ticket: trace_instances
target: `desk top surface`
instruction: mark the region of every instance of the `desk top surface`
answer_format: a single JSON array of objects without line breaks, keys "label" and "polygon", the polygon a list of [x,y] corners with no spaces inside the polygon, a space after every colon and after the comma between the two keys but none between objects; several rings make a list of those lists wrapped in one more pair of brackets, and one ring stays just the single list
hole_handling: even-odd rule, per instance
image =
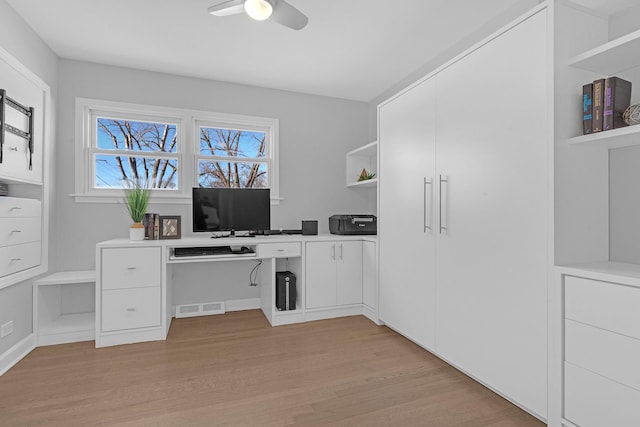
[{"label": "desk top surface", "polygon": [[301,242],[300,243],[310,242],[331,241],[364,241],[377,242],[377,235],[344,235],[322,234],[313,236],[293,235],[280,235],[248,237],[220,238],[212,238],[208,235],[202,236],[190,236],[179,239],[149,240],[133,241],[126,238],[120,238],[99,242],[97,247],[159,247],[202,246],[252,246],[261,244],[272,243]]}]

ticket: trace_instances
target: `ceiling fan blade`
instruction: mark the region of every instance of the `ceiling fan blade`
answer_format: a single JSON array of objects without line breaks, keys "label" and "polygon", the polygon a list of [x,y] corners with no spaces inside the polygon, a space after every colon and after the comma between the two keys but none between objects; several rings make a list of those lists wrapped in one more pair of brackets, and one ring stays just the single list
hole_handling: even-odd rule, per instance
[{"label": "ceiling fan blade", "polygon": [[308,22],[308,17],[284,0],[274,0],[273,11],[270,19],[295,30],[299,30],[305,27]]},{"label": "ceiling fan blade", "polygon": [[208,8],[208,12],[213,15],[218,16],[226,16],[240,13],[244,12],[244,0],[224,0]]}]

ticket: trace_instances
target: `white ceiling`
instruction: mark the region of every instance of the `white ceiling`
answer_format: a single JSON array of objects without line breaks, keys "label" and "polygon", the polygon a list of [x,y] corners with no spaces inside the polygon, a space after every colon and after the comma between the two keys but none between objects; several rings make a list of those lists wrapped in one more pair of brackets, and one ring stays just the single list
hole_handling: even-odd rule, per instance
[{"label": "white ceiling", "polygon": [[[298,32],[269,21],[256,22],[244,14],[224,17],[211,16],[206,11],[216,0],[6,0],[59,57],[160,72],[364,101],[369,101],[482,26],[514,5],[516,0],[288,0],[309,17],[309,25]],[[605,0],[580,0],[598,4]],[[634,0],[614,0],[628,3]]]}]

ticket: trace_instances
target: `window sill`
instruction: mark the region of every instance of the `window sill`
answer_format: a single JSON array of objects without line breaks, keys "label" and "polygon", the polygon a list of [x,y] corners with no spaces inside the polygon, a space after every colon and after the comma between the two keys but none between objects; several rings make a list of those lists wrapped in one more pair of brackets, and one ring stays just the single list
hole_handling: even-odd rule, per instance
[{"label": "window sill", "polygon": [[[76,203],[99,203],[114,204],[123,203],[123,196],[104,195],[70,194],[69,196],[73,198]],[[190,195],[186,196],[179,195],[169,196],[158,196],[152,195],[150,202],[151,205],[158,204],[168,204],[177,205],[179,204],[190,205],[192,201],[192,197]],[[271,205],[279,205],[283,198],[277,197],[271,197]]]}]

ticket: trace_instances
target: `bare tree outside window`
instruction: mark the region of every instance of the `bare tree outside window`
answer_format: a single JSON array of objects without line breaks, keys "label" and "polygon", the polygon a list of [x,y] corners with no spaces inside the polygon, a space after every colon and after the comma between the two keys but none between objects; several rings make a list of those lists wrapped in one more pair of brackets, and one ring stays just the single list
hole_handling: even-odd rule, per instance
[{"label": "bare tree outside window", "polygon": [[198,184],[202,187],[251,188],[269,188],[268,173],[268,160],[265,155],[266,147],[266,134],[262,132],[206,127],[200,127],[200,157],[198,163]]},{"label": "bare tree outside window", "polygon": [[96,121],[97,131],[97,151],[95,157],[95,187],[102,188],[125,188],[128,182],[145,182],[150,188],[163,189],[174,189],[178,188],[177,125],[169,123],[158,123],[98,117]]}]

